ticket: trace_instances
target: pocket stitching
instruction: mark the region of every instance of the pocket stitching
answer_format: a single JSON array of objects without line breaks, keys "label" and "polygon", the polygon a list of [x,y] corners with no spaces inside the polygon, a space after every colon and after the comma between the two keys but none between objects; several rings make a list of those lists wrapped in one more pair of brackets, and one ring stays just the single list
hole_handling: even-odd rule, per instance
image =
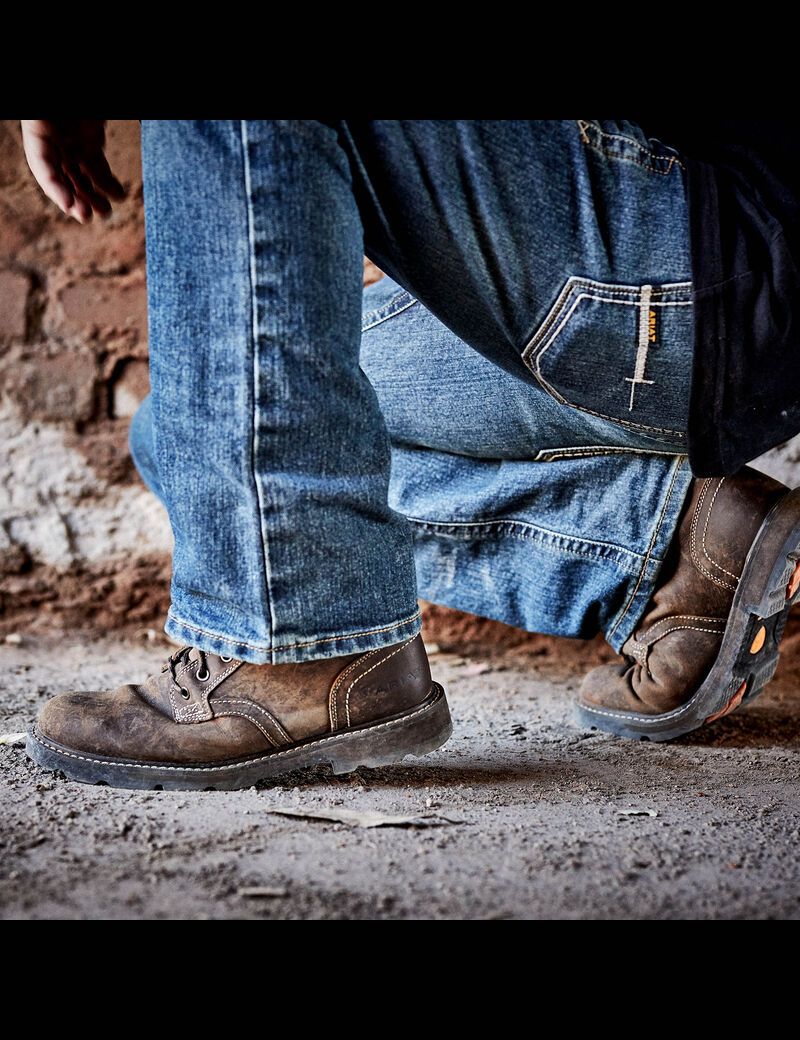
[{"label": "pocket stitching", "polygon": [[593,457],[623,454],[664,455],[671,457],[685,453],[653,449],[637,448],[632,446],[602,445],[585,445],[583,446],[540,449],[532,461],[540,461],[545,462],[568,458]]},{"label": "pocket stitching", "polygon": [[[657,427],[607,415],[569,401],[543,377],[540,368],[541,357],[552,345],[568,323],[570,317],[582,299],[592,299],[598,302],[637,306],[636,300],[629,297],[640,297],[642,287],[609,285],[593,280],[571,275],[541,326],[535,333],[522,352],[521,358],[546,392],[561,404],[623,426],[673,435],[684,440],[687,434],[679,430]],[[652,290],[651,305],[660,307],[691,306],[692,300],[659,301],[658,296],[673,295],[690,295],[693,282],[666,283]],[[578,292],[569,309],[564,313],[569,299],[575,290],[584,287],[595,289],[595,293]],[[558,324],[555,332],[551,332],[554,324]],[[621,300],[614,297],[628,297]]]},{"label": "pocket stitching", "polygon": [[[362,333],[366,331],[415,304],[419,301],[405,290],[400,290],[379,307],[362,314]],[[407,299],[403,306],[397,306],[403,299]]]},{"label": "pocket stitching", "polygon": [[[676,165],[685,171],[685,166],[677,155],[660,155],[646,147],[634,139],[620,134],[611,134],[592,122],[584,120],[576,120],[582,142],[591,149],[608,158],[636,164],[650,172],[663,176],[668,176]],[[602,139],[623,141],[627,146],[636,148],[643,156],[647,156],[648,161],[644,162],[631,156],[616,154],[609,148],[603,148]],[[591,140],[588,133],[590,129],[598,136],[599,140],[595,141]],[[656,162],[667,162],[667,169],[661,169],[657,167]]]}]

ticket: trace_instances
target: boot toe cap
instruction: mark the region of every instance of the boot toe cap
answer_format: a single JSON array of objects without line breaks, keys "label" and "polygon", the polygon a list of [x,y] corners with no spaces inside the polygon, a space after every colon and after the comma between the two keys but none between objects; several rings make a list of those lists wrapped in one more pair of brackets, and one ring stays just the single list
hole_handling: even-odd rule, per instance
[{"label": "boot toe cap", "polygon": [[141,734],[153,709],[136,695],[133,687],[123,687],[114,691],[67,691],[56,695],[43,706],[36,720],[37,731],[44,737],[63,747],[79,752],[108,756],[124,755],[131,745],[132,734]]},{"label": "boot toe cap", "polygon": [[48,700],[41,709],[36,720],[37,729],[46,738],[66,746],[72,746],[79,731],[79,720],[95,712],[95,699],[101,696],[100,691],[85,691],[77,692],[69,691],[60,693]]},{"label": "boot toe cap", "polygon": [[639,710],[631,704],[632,689],[629,684],[627,674],[633,667],[622,661],[598,665],[587,672],[582,681],[578,694],[578,702],[592,708],[602,708],[616,710]]}]

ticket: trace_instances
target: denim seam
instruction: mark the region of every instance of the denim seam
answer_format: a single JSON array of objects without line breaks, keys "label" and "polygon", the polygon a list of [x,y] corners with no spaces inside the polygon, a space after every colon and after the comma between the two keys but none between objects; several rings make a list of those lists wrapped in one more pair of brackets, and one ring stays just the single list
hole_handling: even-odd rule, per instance
[{"label": "denim seam", "polygon": [[656,168],[651,164],[642,162],[632,157],[613,153],[604,149],[597,144],[586,139],[584,143],[591,149],[608,158],[615,160],[634,164],[648,171],[661,176],[668,176],[676,165],[684,169],[683,164],[674,157],[669,157],[668,169],[664,170],[660,170]]},{"label": "denim seam", "polygon": [[606,641],[610,642],[611,638],[628,612],[636,596],[647,571],[651,560],[657,560],[652,555],[672,494],[677,477],[686,456],[679,456],[674,467],[668,490],[649,544],[645,558],[634,588],[627,602],[612,627],[606,634]]},{"label": "denim seam", "polygon": [[579,549],[565,547],[534,536],[528,536],[515,532],[511,531],[503,536],[508,537],[525,542],[533,541],[544,550],[557,552],[582,559],[597,561],[607,560],[614,562],[621,563],[622,561],[616,560],[612,554],[605,555],[595,552],[585,552]]},{"label": "denim seam", "polygon": [[349,126],[347,119],[341,119],[340,124],[340,133],[346,139],[348,147],[346,150],[349,155],[351,166],[355,166],[362,180],[364,188],[369,195],[376,215],[381,224],[387,240],[395,255],[402,255],[402,250],[399,249],[393,232],[391,223],[387,218],[361,155]]},{"label": "denim seam", "polygon": [[[591,299],[601,302],[631,306],[639,308],[642,304],[640,299],[618,298],[628,295],[623,293],[608,294],[583,292],[577,296],[566,317],[570,316],[576,305],[583,299]],[[656,307],[691,307],[694,303],[690,300],[653,300],[651,291],[650,305]],[[642,286],[642,290],[647,290],[648,286]],[[637,294],[641,291],[637,290]]]},{"label": "denim seam", "polygon": [[[418,302],[416,298],[412,297],[408,292],[402,290],[380,307],[362,314],[362,333],[390,318],[402,312]],[[409,300],[401,307],[396,306],[404,297]]]},{"label": "denim seam", "polygon": [[[582,545],[601,550],[606,549],[637,560],[644,560],[644,555],[613,543],[578,538],[559,532],[551,531],[526,521],[502,519],[488,521],[433,521],[407,516],[410,522],[420,527],[430,528],[443,534],[452,533],[442,529],[453,528],[464,530],[471,528],[487,530],[495,528],[507,527],[509,531],[497,530],[498,534],[524,541],[535,541],[540,544],[558,551],[583,557],[604,559],[600,552],[594,551],[585,552],[578,549],[572,549],[554,544],[547,538],[560,539],[578,542]],[[521,529],[516,532],[513,528]]]},{"label": "denim seam", "polygon": [[253,206],[252,186],[249,155],[249,144],[246,120],[240,120],[240,129],[243,169],[247,202],[249,265],[251,288],[253,363],[253,405],[251,451],[251,468],[258,506],[258,525],[261,541],[265,588],[270,619],[271,635],[277,628],[271,584],[271,570],[267,535],[264,518],[265,513],[263,492],[257,472],[258,432],[258,412],[260,377],[258,345],[259,321],[258,315],[256,251],[255,246],[255,220]]},{"label": "denim seam", "polygon": [[601,413],[571,402],[564,398],[542,377],[537,376],[545,390],[560,403],[575,410],[601,418],[616,424],[642,430],[671,434],[682,439],[686,436],[684,432],[670,428],[663,428],[637,423]]},{"label": "denim seam", "polygon": [[544,462],[568,458],[588,457],[606,455],[632,454],[676,456],[686,454],[681,452],[610,445],[588,445],[572,448],[559,448],[541,449],[531,461],[540,461]]},{"label": "denim seam", "polygon": [[[553,323],[557,321],[565,305],[567,299],[574,289],[582,287],[594,289],[597,293],[604,294],[600,302],[615,302],[614,297],[624,296],[629,297],[638,297],[641,287],[610,284],[579,276],[569,276],[551,309],[541,326],[533,335],[523,354],[531,350],[540,339],[544,337]],[[689,280],[675,283],[665,283],[658,287],[652,287],[651,298],[666,295],[691,295],[693,283]],[[684,305],[691,305],[692,301],[680,301]],[[637,305],[632,299],[631,304]]]},{"label": "denim seam", "polygon": [[[624,135],[608,133],[595,123],[585,120],[576,120],[581,138],[584,144],[606,157],[633,163],[661,176],[668,176],[676,165],[685,171],[685,166],[677,155],[659,155],[633,138]],[[591,129],[602,140],[618,140],[630,147],[634,147],[644,156],[648,157],[649,162],[643,162],[630,156],[615,153],[607,148],[603,148],[601,142],[592,142],[587,131]],[[657,169],[656,162],[667,162],[667,169]]]},{"label": "denim seam", "polygon": [[[576,288],[593,289],[597,295],[585,293],[586,297],[609,303],[626,303],[632,306],[639,306],[638,298],[641,292],[641,286],[626,286],[609,284],[578,276],[570,276],[566,282],[541,326],[534,334],[523,352],[523,356],[537,345],[538,341],[544,338],[553,324],[559,319],[570,295]],[[691,295],[693,282],[666,283],[657,288],[651,286],[651,302],[658,306],[692,306],[693,300],[662,301],[654,298],[666,295]],[[615,297],[627,297],[627,299],[615,299]]]},{"label": "denim seam", "polygon": [[[548,541],[544,539],[528,538],[518,533],[510,532],[507,536],[522,541],[535,541],[544,551],[555,551],[563,554],[596,561],[609,560],[615,563],[613,555],[605,555],[595,552],[587,552],[577,549],[564,547]],[[615,562],[623,562],[619,560]]]},{"label": "denim seam", "polygon": [[200,627],[181,620],[170,610],[167,617],[177,625],[235,646],[242,646],[246,648],[266,652],[271,652],[318,644],[318,643],[352,638],[390,630],[411,623],[421,616],[419,609],[407,618],[389,625],[355,632],[345,633],[313,640],[297,642],[274,647],[250,643],[243,640],[232,638]]},{"label": "denim seam", "polygon": [[[644,284],[638,285],[631,285],[606,282],[584,276],[571,275],[568,279],[567,288],[574,288],[578,286],[587,287],[610,297],[622,296],[631,297],[638,297]],[[692,294],[692,280],[683,280],[676,282],[651,284],[652,296],[658,298],[665,296],[686,296]],[[669,305],[676,302],[690,304],[692,300],[664,301],[659,300],[659,305]]]}]

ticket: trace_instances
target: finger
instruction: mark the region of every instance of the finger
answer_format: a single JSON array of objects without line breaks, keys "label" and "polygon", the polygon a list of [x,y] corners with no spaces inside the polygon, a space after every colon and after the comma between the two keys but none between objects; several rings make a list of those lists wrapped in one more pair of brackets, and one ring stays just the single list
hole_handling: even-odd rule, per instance
[{"label": "finger", "polygon": [[99,152],[81,161],[80,168],[91,180],[98,190],[115,199],[122,199],[126,197],[127,193],[125,188],[113,173],[104,154]]},{"label": "finger", "polygon": [[91,203],[70,176],[70,183],[73,194],[73,204],[67,214],[82,224],[88,223],[92,220],[93,210]]},{"label": "finger", "polygon": [[93,214],[92,208],[86,199],[76,192],[74,196],[74,201],[67,214],[81,224],[85,224],[91,222]]},{"label": "finger", "polygon": [[111,204],[106,197],[95,189],[87,176],[71,163],[67,169],[76,194],[76,200],[80,199],[101,216],[107,216],[112,210]]},{"label": "finger", "polygon": [[94,186],[89,177],[79,169],[70,169],[70,176],[77,192],[89,203],[95,211],[104,216],[111,212],[111,204],[105,194]]},{"label": "finger", "polygon": [[34,172],[35,177],[46,197],[56,204],[66,214],[74,204],[75,198],[71,183],[67,178],[53,171],[48,170],[38,174]]},{"label": "finger", "polygon": [[33,175],[45,195],[66,213],[74,202],[74,195],[70,181],[63,172],[57,150],[48,142],[35,138],[25,142],[25,151],[26,159]]}]

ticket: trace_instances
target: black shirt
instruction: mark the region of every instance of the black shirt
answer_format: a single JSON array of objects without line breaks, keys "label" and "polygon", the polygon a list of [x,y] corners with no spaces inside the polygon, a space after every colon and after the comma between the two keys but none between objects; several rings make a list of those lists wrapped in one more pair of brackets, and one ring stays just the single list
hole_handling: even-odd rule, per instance
[{"label": "black shirt", "polygon": [[697,476],[727,476],[749,461],[800,432],[800,154],[799,132],[791,120],[705,120],[701,123],[647,118],[638,121],[645,133],[679,150],[687,170],[694,300],[695,337],[687,441],[690,466]]}]

